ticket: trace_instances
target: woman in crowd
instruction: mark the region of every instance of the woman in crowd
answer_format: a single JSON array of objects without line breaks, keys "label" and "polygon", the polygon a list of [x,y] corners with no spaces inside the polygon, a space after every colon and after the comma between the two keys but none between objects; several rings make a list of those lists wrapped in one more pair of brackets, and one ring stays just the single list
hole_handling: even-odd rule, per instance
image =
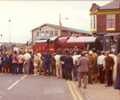
[{"label": "woman in crowd", "polygon": [[5,64],[5,69],[7,73],[9,73],[11,68],[10,69],[11,65],[11,58],[9,53],[7,52],[6,51],[6,55]]},{"label": "woman in crowd", "polygon": [[13,74],[17,74],[18,70],[17,72],[18,68],[18,55],[16,51],[14,51],[12,55],[12,72]]},{"label": "woman in crowd", "polygon": [[6,73],[6,55],[4,51],[2,58],[2,72],[5,73]]}]

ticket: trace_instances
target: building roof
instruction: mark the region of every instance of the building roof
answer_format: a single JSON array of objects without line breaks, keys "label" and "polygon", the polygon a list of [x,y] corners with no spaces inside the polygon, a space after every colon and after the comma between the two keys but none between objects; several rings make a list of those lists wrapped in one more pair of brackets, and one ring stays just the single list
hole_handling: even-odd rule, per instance
[{"label": "building roof", "polygon": [[93,10],[95,11],[101,7],[95,3],[93,3],[91,9],[90,7],[90,11],[94,11]]},{"label": "building roof", "polygon": [[[67,30],[72,32],[76,32],[83,33],[90,35],[90,32],[88,31],[83,30],[69,27],[62,26],[61,29],[62,30]],[[51,24],[45,23],[47,24],[44,24],[32,30],[33,31],[37,29],[42,27],[47,26],[53,27],[59,29],[61,27],[59,25]]]},{"label": "building roof", "polygon": [[75,37],[71,36],[67,41],[67,43],[91,43],[95,42],[96,38],[97,37],[91,36],[83,36]]},{"label": "building roof", "polygon": [[113,1],[105,5],[100,7],[100,9],[119,9],[120,7],[120,0],[113,0]]},{"label": "building roof", "polygon": [[108,33],[103,36],[120,36],[120,32],[116,32],[118,33]]},{"label": "building roof", "polygon": [[120,0],[114,0],[109,3],[105,5],[101,6],[100,6],[95,3],[93,3],[91,9],[90,7],[90,11],[94,13],[95,12],[98,10],[107,10],[116,9],[120,9]]},{"label": "building roof", "polygon": [[43,43],[47,42],[47,39],[43,39],[45,40],[35,40],[36,43]]}]

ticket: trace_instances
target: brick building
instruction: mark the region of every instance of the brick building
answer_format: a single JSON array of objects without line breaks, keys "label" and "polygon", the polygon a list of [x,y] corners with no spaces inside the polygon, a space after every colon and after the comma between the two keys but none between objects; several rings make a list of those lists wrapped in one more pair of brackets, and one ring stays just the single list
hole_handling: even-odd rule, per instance
[{"label": "brick building", "polygon": [[120,0],[113,0],[113,1],[103,6],[100,6],[95,3],[93,3],[91,9],[90,8],[91,24],[91,29],[92,33],[98,37],[100,41],[101,45],[102,44],[100,49],[103,50],[114,50],[118,52],[120,51]]},{"label": "brick building", "polygon": [[[90,32],[77,29],[73,28],[67,27],[62,26],[61,29],[59,25],[49,24],[44,24],[38,27],[33,29],[32,32],[32,42],[35,42],[37,40],[42,40],[40,39],[44,40],[48,39],[52,37],[54,37],[57,36],[55,37],[62,36],[69,36],[74,35],[81,36],[79,35],[89,36],[90,34]],[[60,32],[61,30],[61,34]]]}]

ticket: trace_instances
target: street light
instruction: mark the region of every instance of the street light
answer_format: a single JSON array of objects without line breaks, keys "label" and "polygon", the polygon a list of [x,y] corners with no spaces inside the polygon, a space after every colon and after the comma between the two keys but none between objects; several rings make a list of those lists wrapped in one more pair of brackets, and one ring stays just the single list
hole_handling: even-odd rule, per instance
[{"label": "street light", "polygon": [[11,22],[11,18],[9,18],[8,21],[9,27],[8,25],[9,31],[9,42],[11,45],[11,24],[10,26]]}]

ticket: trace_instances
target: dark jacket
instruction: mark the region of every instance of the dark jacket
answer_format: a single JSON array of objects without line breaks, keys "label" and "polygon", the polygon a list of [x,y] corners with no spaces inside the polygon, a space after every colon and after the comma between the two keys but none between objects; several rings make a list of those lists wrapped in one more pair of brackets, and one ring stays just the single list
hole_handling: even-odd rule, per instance
[{"label": "dark jacket", "polygon": [[105,57],[105,69],[106,71],[113,70],[114,63],[114,59],[110,56],[106,56],[108,57]]},{"label": "dark jacket", "polygon": [[65,58],[64,63],[65,69],[68,70],[72,70],[73,66],[73,58],[71,56],[67,55]]}]

